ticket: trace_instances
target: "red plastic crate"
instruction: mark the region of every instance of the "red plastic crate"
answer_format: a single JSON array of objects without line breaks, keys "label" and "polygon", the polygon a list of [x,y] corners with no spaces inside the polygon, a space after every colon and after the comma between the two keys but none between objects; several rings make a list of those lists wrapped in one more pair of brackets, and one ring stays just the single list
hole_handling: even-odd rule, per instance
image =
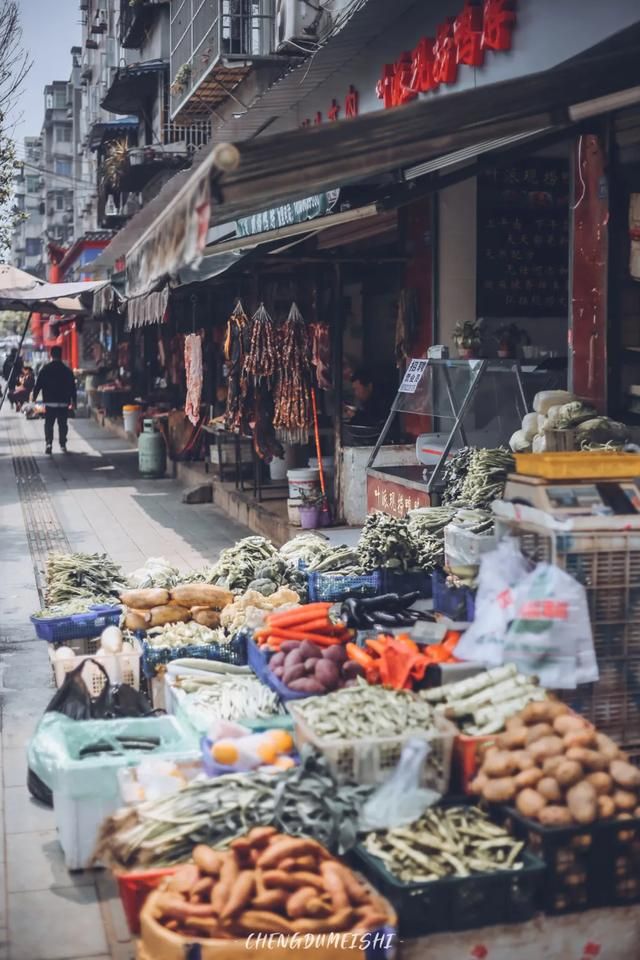
[{"label": "red plastic crate", "polygon": [[453,752],[452,771],[454,790],[458,790],[467,795],[470,794],[470,784],[477,774],[480,762],[479,748],[483,745],[493,742],[499,734],[494,734],[482,736],[472,736],[461,733],[456,736],[454,741]]},{"label": "red plastic crate", "polygon": [[158,885],[162,879],[175,873],[176,867],[152,870],[132,872],[125,872],[113,871],[117,881],[121,900],[131,934],[137,936],[140,932],[140,913],[148,896]]}]

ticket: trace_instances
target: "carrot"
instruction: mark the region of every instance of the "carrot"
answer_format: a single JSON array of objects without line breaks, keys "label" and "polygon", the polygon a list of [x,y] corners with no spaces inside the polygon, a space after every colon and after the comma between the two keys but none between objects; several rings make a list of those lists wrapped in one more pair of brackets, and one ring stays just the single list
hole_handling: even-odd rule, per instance
[{"label": "carrot", "polygon": [[305,622],[321,616],[327,617],[327,612],[331,605],[328,603],[320,603],[316,604],[310,604],[278,614],[271,614],[266,619],[266,623],[279,626],[290,626]]},{"label": "carrot", "polygon": [[269,637],[284,640],[292,640],[301,641],[308,640],[323,646],[329,646],[341,642],[340,638],[302,630],[271,628]]},{"label": "carrot", "polygon": [[354,643],[348,643],[345,648],[349,659],[353,660],[365,669],[367,669],[374,666],[375,662],[374,658],[372,657]]}]

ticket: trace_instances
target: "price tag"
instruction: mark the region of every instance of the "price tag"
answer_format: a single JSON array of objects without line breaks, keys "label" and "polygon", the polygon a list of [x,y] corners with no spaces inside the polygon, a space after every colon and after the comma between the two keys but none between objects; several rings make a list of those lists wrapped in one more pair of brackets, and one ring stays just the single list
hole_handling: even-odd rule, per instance
[{"label": "price tag", "polygon": [[428,360],[424,359],[414,359],[410,361],[402,382],[399,388],[399,392],[409,394],[415,393],[418,385],[428,364]]}]

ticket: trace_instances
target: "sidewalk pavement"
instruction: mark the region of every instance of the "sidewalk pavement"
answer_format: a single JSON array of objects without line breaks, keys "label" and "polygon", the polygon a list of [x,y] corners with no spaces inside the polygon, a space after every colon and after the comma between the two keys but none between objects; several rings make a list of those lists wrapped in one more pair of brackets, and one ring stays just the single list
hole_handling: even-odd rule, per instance
[{"label": "sidewalk pavement", "polygon": [[3,587],[0,602],[0,707],[2,723],[0,754],[2,773],[0,855],[0,960],[130,960],[134,953],[116,890],[108,871],[67,872],[57,840],[53,812],[33,801],[26,790],[25,746],[54,691],[45,642],[36,640],[28,616],[40,606],[29,538],[37,534],[42,543],[66,542],[73,551],[106,552],[129,573],[151,556],[165,556],[182,569],[196,568],[215,559],[220,550],[249,533],[210,505],[182,505],[180,488],[172,480],[142,480],[137,477],[137,457],[132,449],[88,419],[70,422],[69,455],[55,452],[53,457],[45,457],[42,421],[28,422],[20,415],[4,410],[0,419],[0,574]]}]

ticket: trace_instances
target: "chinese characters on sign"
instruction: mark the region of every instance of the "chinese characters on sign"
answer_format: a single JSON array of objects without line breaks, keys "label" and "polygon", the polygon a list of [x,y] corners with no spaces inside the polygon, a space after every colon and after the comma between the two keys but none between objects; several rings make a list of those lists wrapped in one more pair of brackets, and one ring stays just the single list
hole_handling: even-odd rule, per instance
[{"label": "chinese characters on sign", "polygon": [[429,362],[425,359],[414,359],[410,361],[401,384],[399,388],[399,392],[412,394],[416,392],[417,387]]},{"label": "chinese characters on sign", "polygon": [[465,0],[464,7],[457,17],[446,18],[437,28],[435,37],[422,37],[413,51],[403,51],[395,63],[385,65],[376,88],[378,98],[382,100],[386,109],[412,101],[419,95],[433,91],[442,85],[453,85],[458,78],[458,65],[477,67],[483,66],[486,50],[500,52],[511,50],[512,34],[516,21],[515,0]]},{"label": "chinese characters on sign", "polygon": [[[327,113],[327,120],[330,122],[336,121],[342,117],[347,118],[352,118],[358,116],[359,112],[359,95],[357,89],[352,85],[350,85],[344,101],[344,107],[338,100],[333,99]],[[301,127],[308,127],[320,125],[324,122],[323,111],[317,111],[313,118],[306,118],[301,123]]]},{"label": "chinese characters on sign", "polygon": [[568,303],[568,261],[569,227],[568,215],[569,177],[568,165],[565,161],[536,158],[515,163],[503,168],[490,168],[480,175],[478,182],[478,238],[477,309],[480,316],[500,318],[535,317],[559,317],[566,314]]},{"label": "chinese characters on sign", "polygon": [[367,476],[367,506],[369,512],[378,511],[400,518],[405,516],[409,511],[430,505],[430,498],[428,493],[406,487],[400,483],[382,480],[374,476]]},{"label": "chinese characters on sign", "polygon": [[236,235],[242,237],[246,237],[300,223],[326,215],[334,209],[339,199],[339,190],[333,190],[328,192],[285,204],[279,207],[273,208],[236,221]]}]

